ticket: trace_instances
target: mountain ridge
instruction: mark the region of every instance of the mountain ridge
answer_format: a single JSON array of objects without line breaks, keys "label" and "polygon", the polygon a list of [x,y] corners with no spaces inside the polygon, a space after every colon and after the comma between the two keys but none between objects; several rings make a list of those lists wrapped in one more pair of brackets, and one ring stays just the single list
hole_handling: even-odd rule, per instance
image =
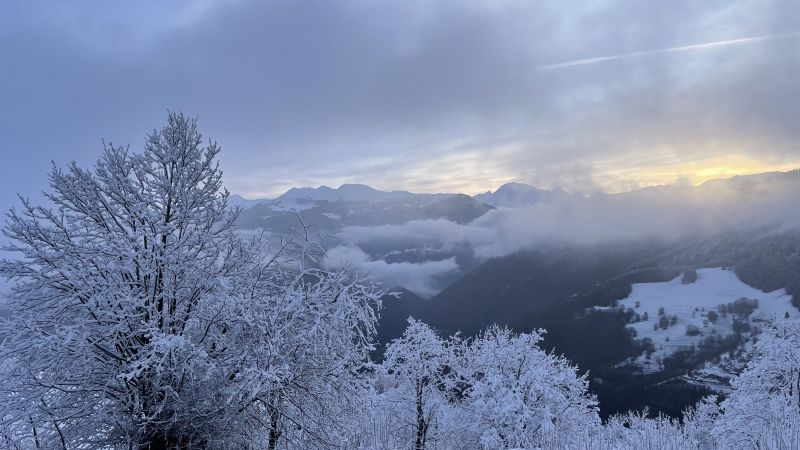
[{"label": "mountain ridge", "polygon": [[[363,201],[410,198],[414,196],[422,196],[432,198],[440,198],[468,193],[418,193],[405,190],[384,191],[362,183],[345,183],[336,188],[322,185],[315,188],[309,186],[293,187],[275,198],[248,198],[236,193],[231,194],[229,201],[238,205],[244,203],[251,206],[260,202],[284,199],[317,200],[335,201],[340,200]],[[512,181],[499,186],[494,190],[473,195],[470,197],[495,207],[512,205],[502,203],[517,199],[516,206],[525,206],[541,201],[580,196],[581,195],[568,193],[558,186],[548,189],[517,181]],[[773,171],[729,176],[706,180],[690,187],[700,188],[723,184],[744,184],[756,182],[779,181],[791,181],[800,179],[800,168],[786,171]],[[689,187],[678,181],[674,183],[646,186],[612,194],[601,192],[591,195],[622,195],[634,192],[674,187]]]}]

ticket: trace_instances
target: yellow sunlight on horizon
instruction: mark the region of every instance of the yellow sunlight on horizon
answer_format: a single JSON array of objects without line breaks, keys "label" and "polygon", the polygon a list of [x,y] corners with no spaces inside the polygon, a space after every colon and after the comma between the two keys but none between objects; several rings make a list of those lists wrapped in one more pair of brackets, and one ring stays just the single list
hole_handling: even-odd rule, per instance
[{"label": "yellow sunlight on horizon", "polygon": [[597,184],[609,193],[623,192],[642,187],[672,184],[688,180],[691,184],[696,186],[713,179],[728,178],[739,175],[748,175],[769,172],[788,171],[800,169],[800,159],[788,161],[772,162],[760,161],[749,157],[737,156],[727,156],[700,161],[692,161],[672,164],[661,167],[643,168],[630,168],[608,171],[605,175],[598,173],[596,177]]}]

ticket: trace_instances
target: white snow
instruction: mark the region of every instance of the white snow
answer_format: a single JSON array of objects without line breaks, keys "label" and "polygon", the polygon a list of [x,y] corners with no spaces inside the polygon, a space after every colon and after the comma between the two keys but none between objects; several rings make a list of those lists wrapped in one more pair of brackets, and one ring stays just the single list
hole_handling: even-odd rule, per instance
[{"label": "white snow", "polygon": [[413,198],[416,194],[404,191],[380,191],[369,186],[360,184],[344,184],[336,188],[331,188],[323,185],[316,188],[307,187],[291,189],[278,198],[281,200],[302,199],[314,201],[328,201],[333,202],[341,200],[350,201],[380,201]]},{"label": "white snow", "polygon": [[[725,317],[720,313],[715,324],[707,320],[707,312],[712,311],[719,313],[717,309],[718,305],[731,303],[742,297],[758,300],[758,306],[749,319],[754,324],[762,320],[784,320],[785,314],[795,315],[799,312],[791,303],[791,297],[782,289],[767,293],[741,282],[733,271],[720,268],[698,269],[698,279],[692,284],[682,284],[681,275],[668,282],[634,284],[630,295],[619,302],[621,307],[630,308],[641,315],[647,313],[649,320],[630,324],[629,328],[635,329],[637,339],[648,337],[652,340],[656,350],[648,361],[643,355],[637,361],[646,370],[657,370],[656,360],[672,353],[681,348],[696,344],[708,337],[715,334],[721,337],[733,334],[732,325],[733,318],[730,314]],[[666,316],[677,315],[677,323],[666,328],[654,330],[654,325],[659,322],[659,307],[663,307]],[[686,336],[686,327],[691,324],[698,327],[702,334],[695,336]]]},{"label": "white snow", "polygon": [[558,187],[550,190],[544,189],[539,189],[531,185],[514,182],[501,185],[496,191],[492,192],[491,191],[480,194],[474,196],[475,199],[482,202],[499,208],[503,207],[508,208],[517,208],[528,207],[543,201],[548,202],[571,197]]},{"label": "white snow", "polygon": [[496,207],[506,207],[515,208],[525,206],[529,206],[539,201],[542,194],[540,190],[533,186],[521,183],[512,182],[504,184],[494,192],[487,192],[474,196],[475,199]]}]

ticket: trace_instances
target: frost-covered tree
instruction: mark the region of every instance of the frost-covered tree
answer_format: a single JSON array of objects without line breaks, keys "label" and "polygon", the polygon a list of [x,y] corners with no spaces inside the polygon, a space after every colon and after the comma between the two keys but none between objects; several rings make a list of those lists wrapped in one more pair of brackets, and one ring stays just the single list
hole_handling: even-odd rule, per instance
[{"label": "frost-covered tree", "polygon": [[780,444],[782,440],[791,440],[800,438],[800,377],[800,318],[794,317],[789,319],[777,320],[760,334],[754,349],[754,355],[744,372],[730,381],[733,389],[729,396],[722,404],[722,414],[715,427],[716,435],[727,448],[770,448]]},{"label": "frost-covered tree", "polygon": [[245,278],[239,287],[242,292],[243,304],[234,308],[230,319],[215,330],[227,347],[228,365],[236,368],[237,398],[235,416],[240,422],[251,416],[245,440],[256,448],[348,448],[347,429],[363,407],[364,395],[370,390],[367,381],[362,374],[367,365],[376,318],[374,307],[380,294],[371,287],[362,285],[346,270],[332,272],[316,269],[284,272],[274,270]]},{"label": "frost-covered tree", "polygon": [[391,342],[387,347],[382,368],[384,372],[396,381],[401,405],[410,421],[410,427],[413,431],[414,448],[418,450],[426,448],[430,429],[435,427],[449,400],[455,379],[452,369],[453,361],[453,351],[456,344],[456,339],[443,340],[434,330],[422,322],[409,317],[407,327],[402,336]]},{"label": "frost-covered tree", "polygon": [[693,406],[684,411],[683,418],[683,426],[680,431],[686,441],[690,441],[692,445],[683,445],[683,447],[694,447],[703,450],[710,450],[716,448],[717,440],[714,434],[714,428],[716,423],[719,419],[721,412],[717,396],[710,396],[703,399]]},{"label": "frost-covered tree", "polygon": [[80,169],[74,162],[65,169],[54,167],[50,174],[49,207],[35,206],[23,199],[21,211],[10,211],[5,231],[18,258],[0,261],[0,273],[11,281],[11,318],[0,328],[0,424],[4,437],[26,448],[250,448],[341,446],[341,422],[347,419],[363,382],[357,374],[366,361],[375,322],[374,306],[379,293],[362,285],[347,271],[330,272],[290,264],[294,256],[262,250],[258,242],[242,242],[233,231],[237,213],[229,208],[216,158],[220,148],[213,142],[204,143],[194,120],[172,112],[165,127],[148,135],[142,154],[108,144],[93,170]]},{"label": "frost-covered tree", "polygon": [[586,376],[577,375],[577,369],[565,358],[543,351],[538,345],[542,339],[541,331],[524,334],[515,334],[506,328],[492,326],[472,342],[466,352],[462,372],[470,375],[464,403],[470,411],[472,431],[479,436],[484,448],[536,448],[553,435],[570,436],[577,439],[594,431],[599,424],[595,398],[587,392],[588,384]]},{"label": "frost-covered tree", "polygon": [[587,441],[595,445],[586,445],[586,448],[607,450],[625,450],[658,449],[680,450],[687,449],[709,450],[716,447],[703,447],[693,433],[687,433],[687,428],[677,420],[662,416],[649,418],[646,410],[641,412],[632,412],[611,417],[603,427],[602,434],[594,439]]}]

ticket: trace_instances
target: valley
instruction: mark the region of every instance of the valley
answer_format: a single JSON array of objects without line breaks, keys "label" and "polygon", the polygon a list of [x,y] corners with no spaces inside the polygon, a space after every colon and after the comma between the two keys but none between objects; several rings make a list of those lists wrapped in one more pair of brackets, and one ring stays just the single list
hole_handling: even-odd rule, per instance
[{"label": "valley", "polygon": [[[242,211],[239,223],[240,233],[263,232],[274,237],[291,235],[299,224],[311,231],[323,249],[322,261],[331,265],[349,265],[368,274],[394,294],[384,296],[373,359],[381,360],[384,346],[402,334],[409,316],[426,322],[444,335],[475,336],[489,325],[500,324],[522,333],[544,328],[544,348],[567,357],[590,375],[590,387],[599,397],[602,416],[649,407],[650,413],[680,416],[683,409],[711,391],[725,394],[727,378],[741,370],[757,333],[775,320],[796,316],[800,283],[800,234],[787,218],[759,214],[763,207],[800,190],[799,171],[710,181],[697,187],[666,186],[612,195],[585,197],[513,183],[474,197],[458,194],[414,194],[402,191],[384,192],[360,185],[295,189],[274,200],[264,200]],[[592,214],[594,222],[563,222]],[[651,220],[661,220],[660,228],[644,230]],[[644,225],[630,221],[645,215],[652,215]],[[692,216],[695,208],[705,208],[703,216]],[[620,395],[623,389],[631,389],[635,395]],[[732,222],[726,219],[736,213],[741,219]],[[753,214],[741,213],[744,204]],[[627,216],[616,215],[623,208]]]}]

